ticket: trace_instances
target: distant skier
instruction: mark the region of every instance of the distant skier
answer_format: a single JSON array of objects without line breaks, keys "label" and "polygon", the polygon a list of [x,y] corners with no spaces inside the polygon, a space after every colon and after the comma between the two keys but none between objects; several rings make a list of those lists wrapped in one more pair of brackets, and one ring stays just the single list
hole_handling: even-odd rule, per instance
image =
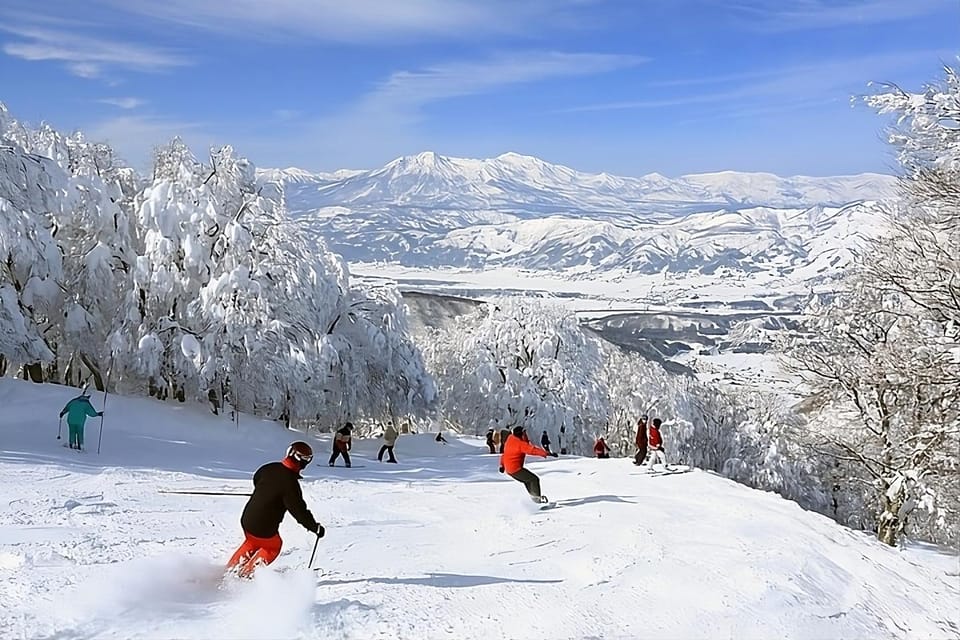
[{"label": "distant skier", "polygon": [[648,415],[643,415],[638,421],[635,442],[637,449],[634,461],[634,465],[642,465],[646,458],[648,447],[647,423]]},{"label": "distant skier", "polygon": [[610,457],[610,450],[603,437],[601,435],[597,440],[594,446],[594,452],[597,458],[605,459]]},{"label": "distant skier", "polygon": [[342,455],[347,468],[351,467],[349,452],[352,447],[352,438],[351,433],[353,426],[351,422],[346,422],[343,427],[336,432],[332,443],[333,449],[329,461],[329,466],[333,467],[337,458]]},{"label": "distant skier", "polygon": [[443,431],[438,431],[435,441],[443,444],[447,444],[447,440],[443,437],[442,432]]},{"label": "distant skier", "polygon": [[486,434],[486,443],[488,447],[490,455],[496,453],[495,434],[494,430],[491,427]]},{"label": "distant skier", "polygon": [[68,445],[72,449],[82,450],[84,439],[84,430],[87,417],[98,417],[103,416],[103,412],[97,412],[90,402],[90,395],[85,391],[78,396],[69,401],[64,407],[59,415],[61,419],[66,415],[69,435]]},{"label": "distant skier", "polygon": [[500,462],[499,472],[506,473],[516,480],[524,484],[532,501],[536,503],[544,504],[548,502],[547,498],[541,494],[540,480],[538,476],[523,467],[526,454],[543,457],[552,456],[557,458],[558,453],[550,453],[530,443],[525,428],[517,426],[506,440]]},{"label": "distant skier", "polygon": [[501,454],[504,453],[505,446],[507,440],[511,434],[510,430],[506,429],[501,429],[499,432],[499,451]]},{"label": "distant skier", "polygon": [[655,464],[659,462],[666,468],[667,466],[660,429],[662,422],[659,418],[654,418],[649,429],[649,441],[650,455],[649,468],[652,470]]},{"label": "distant skier", "polygon": [[324,537],[325,528],[317,522],[305,503],[299,481],[301,477],[300,473],[313,459],[312,449],[307,443],[297,441],[289,446],[282,461],[265,464],[256,471],[253,477],[254,490],[242,512],[241,523],[245,539],[227,563],[227,571],[235,570],[240,577],[250,578],[258,566],[271,564],[280,553],[283,542],[279,535],[279,526],[286,512],[290,513],[302,526],[319,537]]},{"label": "distant skier", "polygon": [[549,455],[550,451],[550,440],[547,431],[543,430],[541,437],[541,446]]},{"label": "distant skier", "polygon": [[398,433],[392,422],[387,424],[383,436],[384,443],[380,449],[378,455],[378,461],[382,462],[384,453],[389,453],[388,463],[397,463],[394,453],[394,447],[399,434]]}]

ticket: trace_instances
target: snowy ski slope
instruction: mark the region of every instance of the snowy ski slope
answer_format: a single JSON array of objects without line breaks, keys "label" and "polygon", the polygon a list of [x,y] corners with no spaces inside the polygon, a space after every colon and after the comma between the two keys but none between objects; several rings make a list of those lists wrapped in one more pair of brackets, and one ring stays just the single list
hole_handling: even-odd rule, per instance
[{"label": "snowy ski slope", "polygon": [[0,638],[524,638],[956,638],[960,632],[958,557],[923,545],[896,550],[773,495],[756,491],[703,471],[651,475],[623,460],[564,458],[530,463],[558,508],[540,513],[526,500],[521,485],[497,473],[497,462],[476,438],[447,436],[450,445],[435,443],[432,435],[400,436],[397,466],[376,463],[377,440],[357,442],[354,469],[326,467],[329,437],[313,440],[318,456],[305,473],[304,492],[309,505],[328,531],[318,550],[319,575],[305,569],[315,539],[288,518],[281,527],[285,552],[250,583],[230,582],[218,589],[221,566],[242,539],[238,521],[245,498],[160,494],[159,489],[249,491],[252,471],[278,457],[297,436],[272,423],[242,417],[239,428],[202,408],[109,396],[100,456],[95,453],[99,419],[87,422],[87,452],[77,454],[56,441],[57,412],[77,390],[0,378]]}]

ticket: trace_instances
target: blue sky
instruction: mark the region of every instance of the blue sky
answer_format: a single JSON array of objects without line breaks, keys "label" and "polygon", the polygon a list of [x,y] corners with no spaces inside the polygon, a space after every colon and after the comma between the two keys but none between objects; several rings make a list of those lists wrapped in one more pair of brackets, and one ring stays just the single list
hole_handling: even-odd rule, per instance
[{"label": "blue sky", "polygon": [[827,175],[893,170],[893,156],[883,141],[884,120],[863,106],[851,106],[851,96],[869,91],[868,81],[892,82],[913,91],[942,76],[942,63],[956,64],[960,48],[960,0],[230,0],[2,0],[0,14],[0,98],[17,118],[36,124],[41,121],[110,141],[126,160],[145,169],[153,147],[178,134],[200,152],[212,144],[230,143],[259,166],[295,166],[318,171],[377,167],[399,156],[427,150],[462,157],[490,157],[512,150],[584,170],[629,175],[659,172],[668,175],[723,170],[768,171],[785,175]]}]

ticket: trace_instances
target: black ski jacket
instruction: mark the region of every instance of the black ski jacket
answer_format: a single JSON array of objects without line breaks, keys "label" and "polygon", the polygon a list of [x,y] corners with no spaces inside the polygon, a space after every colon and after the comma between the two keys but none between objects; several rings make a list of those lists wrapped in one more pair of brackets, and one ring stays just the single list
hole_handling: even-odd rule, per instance
[{"label": "black ski jacket", "polygon": [[245,532],[260,538],[270,538],[278,533],[280,524],[286,512],[290,513],[299,523],[311,532],[317,532],[318,524],[304,501],[299,483],[300,475],[280,462],[273,462],[262,466],[255,473],[253,478],[254,490],[243,511],[241,518],[241,525]]}]

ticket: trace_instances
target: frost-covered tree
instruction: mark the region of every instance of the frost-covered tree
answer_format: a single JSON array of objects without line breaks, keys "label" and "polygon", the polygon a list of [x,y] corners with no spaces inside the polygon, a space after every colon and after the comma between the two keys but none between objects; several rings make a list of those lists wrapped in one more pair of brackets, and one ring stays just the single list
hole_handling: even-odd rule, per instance
[{"label": "frost-covered tree", "polygon": [[804,438],[812,452],[843,462],[844,467],[855,471],[847,479],[867,487],[877,506],[876,530],[880,539],[894,545],[902,534],[910,514],[919,499],[929,508],[934,497],[926,483],[932,470],[944,463],[943,454],[956,456],[956,449],[947,449],[954,426],[919,419],[918,412],[926,412],[939,394],[939,381],[935,376],[937,354],[923,347],[922,334],[932,327],[917,320],[904,299],[878,288],[855,273],[847,278],[846,285],[829,303],[815,302],[807,309],[806,324],[810,333],[790,340],[785,364],[804,378],[822,413],[810,421]]},{"label": "frost-covered tree", "polygon": [[[39,158],[45,158],[59,166],[60,171],[51,169],[26,180],[24,187],[43,191],[53,200],[43,212],[62,258],[62,267],[57,283],[62,292],[62,304],[45,333],[45,338],[54,356],[47,360],[43,379],[53,379],[78,384],[92,376],[97,388],[103,389],[106,369],[106,337],[124,291],[129,288],[129,268],[135,249],[132,223],[125,207],[136,188],[132,172],[118,164],[108,145],[89,143],[80,132],[66,137],[47,125],[32,130],[6,116],[3,130],[5,139]],[[58,183],[52,191],[48,183],[55,175]]]},{"label": "frost-covered tree", "polygon": [[338,422],[366,418],[376,421],[395,420],[400,417],[423,418],[434,408],[437,395],[436,384],[426,367],[423,357],[410,335],[406,307],[396,286],[360,284],[351,288],[349,305],[334,322],[330,337],[335,343],[342,362],[341,375],[327,384],[332,401],[338,409]]},{"label": "frost-covered tree", "polygon": [[554,434],[564,427],[564,445],[574,452],[590,450],[594,434],[603,432],[609,411],[601,379],[602,355],[596,339],[585,334],[572,313],[559,307],[532,300],[504,298],[480,306],[475,312],[458,317],[449,327],[433,331],[421,341],[425,359],[436,376],[440,394],[440,413],[444,420],[458,430],[479,433],[491,427],[508,429],[518,425],[526,427],[532,435],[545,429]]},{"label": "frost-covered tree", "polygon": [[788,344],[788,362],[804,376],[823,412],[811,419],[807,436],[815,451],[834,458],[850,480],[868,488],[863,494],[876,505],[875,527],[879,538],[892,546],[904,535],[909,522],[920,535],[944,541],[956,538],[960,475],[960,341],[960,231],[960,78],[948,67],[944,84],[930,86],[922,94],[910,94],[893,87],[865,99],[869,105],[898,117],[890,135],[903,169],[901,202],[890,207],[890,232],[872,244],[830,301],[816,300],[806,314],[809,334]]},{"label": "frost-covered tree", "polygon": [[217,412],[226,405],[291,422],[331,426],[353,416],[420,415],[430,407],[436,390],[408,333],[404,306],[394,286],[351,288],[345,263],[287,217],[282,189],[276,183],[257,183],[253,165],[226,146],[211,152],[209,162],[199,162],[179,139],[157,151],[151,178],[145,181],[117,162],[109,146],[90,142],[80,133],[65,136],[45,124],[34,130],[14,120],[0,104],[0,328],[0,376],[9,369],[24,372],[34,379],[80,384],[92,378],[98,388],[114,387],[179,400],[208,400]]},{"label": "frost-covered tree", "polygon": [[290,420],[316,417],[323,405],[323,388],[333,358],[322,337],[343,306],[346,277],[339,259],[326,252],[310,253],[298,229],[286,218],[280,191],[255,183],[253,166],[226,146],[212,153],[209,165],[198,162],[184,144],[178,140],[158,151],[152,182],[137,198],[137,220],[144,244],[133,271],[134,286],[127,299],[122,320],[110,340],[115,354],[129,365],[128,377],[145,380],[153,396],[210,400],[216,409],[228,402],[238,408]]},{"label": "frost-covered tree", "polygon": [[62,299],[59,282],[62,278],[62,260],[52,234],[53,226],[47,214],[61,210],[63,193],[68,178],[51,160],[27,152],[14,140],[6,136],[11,120],[0,103],[0,376],[11,366],[23,366],[33,380],[43,381],[42,365],[53,361],[56,345],[50,341],[48,334],[58,321]]}]

